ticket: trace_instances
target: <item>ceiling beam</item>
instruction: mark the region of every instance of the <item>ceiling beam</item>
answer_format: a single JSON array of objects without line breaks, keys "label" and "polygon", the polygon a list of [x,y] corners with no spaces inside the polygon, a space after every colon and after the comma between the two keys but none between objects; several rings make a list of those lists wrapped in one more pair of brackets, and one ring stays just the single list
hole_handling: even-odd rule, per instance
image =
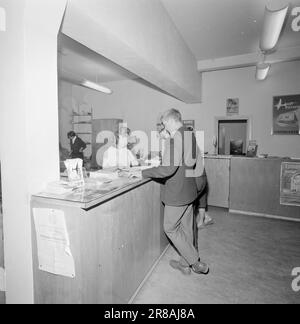
[{"label": "ceiling beam", "polygon": [[177,30],[174,24],[159,0],[113,0],[72,0],[68,6],[61,32],[105,57],[172,96],[186,103],[201,103],[202,77],[197,68],[197,61]]}]

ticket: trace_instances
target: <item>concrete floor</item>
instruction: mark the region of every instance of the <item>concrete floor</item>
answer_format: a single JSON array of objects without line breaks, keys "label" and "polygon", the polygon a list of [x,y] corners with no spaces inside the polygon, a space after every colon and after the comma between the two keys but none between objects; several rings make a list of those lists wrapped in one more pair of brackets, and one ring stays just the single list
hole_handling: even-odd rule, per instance
[{"label": "concrete floor", "polygon": [[209,213],[215,220],[215,224],[199,232],[199,249],[202,260],[210,264],[211,272],[207,277],[194,274],[190,276],[184,276],[178,271],[172,269],[169,265],[169,260],[177,257],[176,253],[173,248],[169,249],[134,300],[134,304],[212,304],[245,303],[249,304],[260,303],[266,304],[273,303],[277,304],[288,303],[300,304],[300,294],[293,291],[291,285],[293,280],[292,271],[295,267],[300,267],[300,223],[267,219],[250,216],[233,215],[222,209],[210,208]]}]

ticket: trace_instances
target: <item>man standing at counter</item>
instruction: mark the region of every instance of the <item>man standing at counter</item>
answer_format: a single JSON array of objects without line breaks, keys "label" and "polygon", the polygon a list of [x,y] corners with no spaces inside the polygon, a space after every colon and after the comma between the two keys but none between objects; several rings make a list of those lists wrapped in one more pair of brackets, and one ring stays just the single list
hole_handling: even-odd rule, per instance
[{"label": "man standing at counter", "polygon": [[78,137],[74,131],[70,131],[67,135],[70,142],[71,151],[70,156],[73,159],[82,159],[84,162],[84,156],[83,152],[86,148],[87,146],[85,142],[80,138]]},{"label": "man standing at counter", "polygon": [[[165,152],[163,157],[162,166],[142,171],[143,178],[162,179],[166,180],[162,190],[162,200],[165,207],[164,218],[164,229],[166,234],[173,244],[181,256],[181,261],[170,260],[171,267],[178,270],[187,275],[191,274],[191,270],[198,274],[207,274],[210,270],[205,263],[201,262],[197,251],[193,245],[193,204],[197,197],[197,189],[195,177],[191,177],[187,174],[195,168],[195,162],[193,165],[193,150],[196,150],[196,137],[183,126],[181,113],[175,109],[171,109],[164,113],[162,117],[162,122],[165,128],[170,133],[171,138],[165,149]],[[190,136],[186,136],[189,132]]]}]

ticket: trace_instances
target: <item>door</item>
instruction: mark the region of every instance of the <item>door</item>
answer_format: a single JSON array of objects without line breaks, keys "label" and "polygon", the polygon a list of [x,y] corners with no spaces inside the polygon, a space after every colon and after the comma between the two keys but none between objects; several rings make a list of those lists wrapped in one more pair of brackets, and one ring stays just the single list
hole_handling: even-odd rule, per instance
[{"label": "door", "polygon": [[219,155],[245,155],[247,150],[247,142],[248,124],[248,120],[220,120],[218,125],[219,149]]},{"label": "door", "polygon": [[229,204],[230,172],[230,158],[205,158],[205,167],[207,175],[208,181],[208,205],[211,206],[221,207],[225,208],[229,208]]}]

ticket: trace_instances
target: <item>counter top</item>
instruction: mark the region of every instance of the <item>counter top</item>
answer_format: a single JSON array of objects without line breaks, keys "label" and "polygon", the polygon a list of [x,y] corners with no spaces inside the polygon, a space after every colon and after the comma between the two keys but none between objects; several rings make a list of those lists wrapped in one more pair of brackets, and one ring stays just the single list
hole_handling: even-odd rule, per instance
[{"label": "counter top", "polygon": [[208,154],[204,156],[206,157],[204,158],[217,159],[231,159],[232,156],[228,155],[218,155],[212,154]]},{"label": "counter top", "polygon": [[101,182],[96,179],[86,179],[85,186],[77,189],[70,193],[60,194],[55,194],[46,192],[42,192],[32,196],[32,200],[46,201],[50,201],[56,204],[62,204],[66,206],[71,206],[81,208],[85,210],[88,210],[116,197],[120,195],[136,188],[142,185],[151,181],[150,179],[131,178],[125,177],[121,177],[116,180],[114,180],[109,183],[105,183]]},{"label": "counter top", "polygon": [[[207,154],[209,155],[205,155],[205,158],[214,159],[249,159],[254,160],[252,159],[261,160],[275,160],[273,159],[282,160],[297,160],[296,158],[284,157],[271,156],[265,157],[258,157],[260,156],[254,157],[241,156],[227,155],[213,155]],[[300,160],[299,158],[298,160]]]}]

